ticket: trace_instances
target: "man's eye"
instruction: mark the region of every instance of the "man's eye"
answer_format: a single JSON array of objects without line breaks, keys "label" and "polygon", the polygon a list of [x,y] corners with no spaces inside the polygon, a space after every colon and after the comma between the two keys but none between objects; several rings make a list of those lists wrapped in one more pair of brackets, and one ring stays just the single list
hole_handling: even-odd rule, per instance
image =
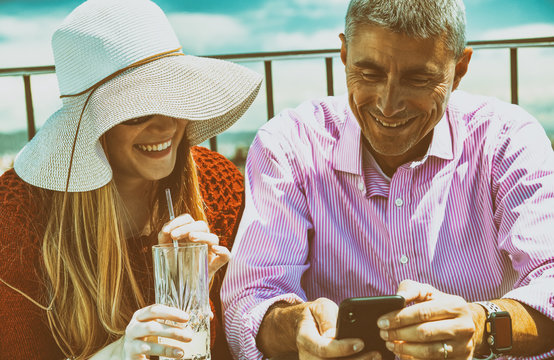
[{"label": "man's eye", "polygon": [[376,81],[380,79],[381,77],[379,74],[367,72],[362,72],[361,75],[364,80],[372,81]]},{"label": "man's eye", "polygon": [[428,84],[429,83],[429,79],[425,78],[409,78],[408,80],[412,85],[417,86],[424,86]]}]

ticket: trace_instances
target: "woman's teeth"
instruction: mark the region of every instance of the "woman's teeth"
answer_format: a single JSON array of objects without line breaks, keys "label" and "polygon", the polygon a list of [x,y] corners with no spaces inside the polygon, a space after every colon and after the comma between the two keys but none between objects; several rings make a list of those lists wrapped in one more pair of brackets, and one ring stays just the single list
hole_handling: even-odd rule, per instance
[{"label": "woman's teeth", "polygon": [[145,151],[151,151],[149,152],[157,151],[161,151],[167,149],[171,144],[171,140],[170,140],[163,143],[150,145],[146,145],[138,144],[136,145],[140,150]]}]

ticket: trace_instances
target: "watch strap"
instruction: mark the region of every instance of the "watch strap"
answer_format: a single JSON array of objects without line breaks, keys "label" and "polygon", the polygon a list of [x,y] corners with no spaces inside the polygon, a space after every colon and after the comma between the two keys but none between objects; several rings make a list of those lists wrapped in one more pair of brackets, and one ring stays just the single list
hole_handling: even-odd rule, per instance
[{"label": "watch strap", "polygon": [[478,304],[484,308],[486,313],[487,318],[484,330],[490,350],[490,354],[484,358],[473,358],[476,359],[483,359],[488,360],[495,359],[503,355],[499,353],[494,351],[492,346],[491,339],[494,342],[490,333],[488,329],[487,331],[488,323],[491,318],[491,314],[496,313],[502,313],[506,314],[506,312],[502,310],[499,306],[489,301],[478,301],[474,304]]},{"label": "watch strap", "polygon": [[478,301],[474,303],[482,306],[486,311],[487,318],[490,314],[490,313],[497,312],[502,312],[503,310],[495,304],[489,301]]}]

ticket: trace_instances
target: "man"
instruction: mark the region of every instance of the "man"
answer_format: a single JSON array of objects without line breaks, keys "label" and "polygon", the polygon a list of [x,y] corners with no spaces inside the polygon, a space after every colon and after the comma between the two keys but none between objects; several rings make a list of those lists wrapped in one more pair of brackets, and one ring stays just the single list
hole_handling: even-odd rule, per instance
[{"label": "man", "polygon": [[[234,355],[243,360],[297,353],[300,359],[340,358],[359,359],[379,359],[384,355],[374,352],[361,354],[364,344],[358,339],[334,339],[338,305],[344,298],[396,294],[403,295],[410,306],[379,318],[380,335],[394,355],[408,359],[446,359],[480,357],[554,355],[554,241],[551,234],[554,227],[554,155],[541,125],[521,108],[489,98],[475,96],[455,90],[467,70],[473,50],[465,47],[465,18],[462,0],[352,0],[347,13],[345,34],[341,34],[341,59],[345,65],[348,96],[319,99],[282,113],[260,129],[252,145],[247,162],[246,206],[222,292],[227,336]],[[488,334],[486,321],[500,334]],[[490,335],[497,341],[489,344]]]}]

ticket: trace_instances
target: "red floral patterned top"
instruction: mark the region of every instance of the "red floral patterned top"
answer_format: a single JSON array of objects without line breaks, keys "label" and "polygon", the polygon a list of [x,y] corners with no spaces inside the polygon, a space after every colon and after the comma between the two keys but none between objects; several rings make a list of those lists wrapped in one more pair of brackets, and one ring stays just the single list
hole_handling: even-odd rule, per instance
[{"label": "red floral patterned top", "polygon": [[[12,169],[0,176],[0,278],[24,292],[42,304],[46,304],[45,289],[40,271],[40,251],[46,216],[39,214],[38,198],[33,195],[33,187],[24,182]],[[243,176],[231,162],[221,155],[201,147],[193,147],[192,151],[198,170],[200,189],[205,205],[206,214],[211,231],[219,236],[221,245],[231,248],[243,208],[244,186]],[[53,337],[47,324],[46,313],[21,295],[0,282],[0,359],[11,359],[56,360],[65,358]],[[135,265],[135,274],[149,302],[154,303],[151,247],[156,241],[156,234],[129,241],[129,251]],[[225,267],[216,274],[210,296],[211,302],[215,317],[211,324],[212,359],[231,359],[222,328],[219,292],[225,269]]]}]

